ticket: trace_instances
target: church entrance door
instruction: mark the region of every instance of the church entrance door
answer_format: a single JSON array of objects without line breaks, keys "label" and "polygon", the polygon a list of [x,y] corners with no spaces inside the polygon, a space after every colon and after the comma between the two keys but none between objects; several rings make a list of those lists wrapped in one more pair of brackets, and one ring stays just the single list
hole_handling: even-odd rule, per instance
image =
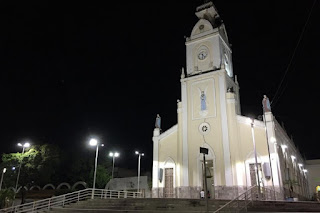
[{"label": "church entrance door", "polygon": [[[259,185],[256,183],[258,183],[257,180],[257,173],[255,169],[255,163],[251,163],[253,164],[249,164],[250,172],[251,186]],[[261,163],[258,163],[258,169],[260,181],[260,186],[262,186],[261,180],[262,176],[262,172],[260,171],[262,171],[261,167]]]},{"label": "church entrance door", "polygon": [[[206,170],[207,188],[208,192],[206,193],[211,197],[208,197],[214,199],[214,192],[215,194],[214,187],[214,173],[213,160],[206,160],[205,168]],[[203,164],[203,160],[202,163],[202,172],[203,170],[202,178],[204,175]],[[203,183],[202,187],[204,190],[204,180]]]},{"label": "church entrance door", "polygon": [[175,197],[172,195],[174,195],[173,190],[173,168],[165,168],[165,180],[164,197],[167,198],[171,198]]}]

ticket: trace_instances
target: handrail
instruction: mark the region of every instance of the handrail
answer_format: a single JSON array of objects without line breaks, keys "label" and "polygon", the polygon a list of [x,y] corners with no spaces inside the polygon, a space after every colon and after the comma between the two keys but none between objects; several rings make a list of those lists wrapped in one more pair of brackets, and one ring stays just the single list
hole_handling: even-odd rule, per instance
[{"label": "handrail", "polygon": [[[93,188],[89,188],[73,192],[62,195],[53,197],[28,203],[10,207],[4,209],[0,209],[0,213],[21,213],[34,212],[47,209],[49,210],[53,207],[57,207],[61,206],[62,207],[66,205],[80,201],[85,200],[91,199],[92,192]],[[142,194],[141,192],[119,191],[114,190],[98,189],[94,189],[94,198],[101,199],[124,198],[140,198]]]},{"label": "handrail", "polygon": [[261,196],[260,200],[284,200],[284,195],[276,191],[269,188],[263,187],[261,187]]},{"label": "handrail", "polygon": [[[243,193],[238,196],[232,200],[228,202],[224,205],[215,211],[213,212],[216,213],[220,212],[222,211],[229,206],[234,202],[238,200],[243,197],[244,194],[245,196],[245,209],[247,205],[246,204],[246,200],[248,200],[246,195],[250,190],[251,192],[253,188],[256,188],[256,186],[253,186],[251,187]],[[251,201],[248,203],[249,204]]]},{"label": "handrail", "polygon": [[226,211],[227,208],[231,208],[233,203],[237,204],[234,207],[236,208],[236,212],[240,212],[240,210],[245,209],[245,212],[247,212],[247,206],[251,203],[253,203],[253,200],[283,200],[281,193],[272,190],[268,188],[262,187],[260,187],[260,193],[258,193],[259,188],[256,185],[251,187],[243,193],[238,196],[221,207],[215,211],[213,212],[216,213]]}]

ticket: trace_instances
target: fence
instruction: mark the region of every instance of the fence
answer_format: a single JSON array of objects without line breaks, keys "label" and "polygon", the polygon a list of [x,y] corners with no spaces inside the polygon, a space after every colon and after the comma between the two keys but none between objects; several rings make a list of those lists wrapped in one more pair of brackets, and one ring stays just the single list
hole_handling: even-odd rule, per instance
[{"label": "fence", "polygon": [[[0,209],[0,213],[27,213],[31,212],[35,213],[41,210],[49,210],[53,207],[62,207],[66,205],[80,201],[91,199],[92,194],[94,189],[88,188],[86,189],[70,193],[46,199],[24,204],[11,207],[10,208]],[[94,192],[94,199],[106,199],[129,198],[137,198],[141,197],[141,192],[118,191],[112,190],[99,189],[95,189]]]}]

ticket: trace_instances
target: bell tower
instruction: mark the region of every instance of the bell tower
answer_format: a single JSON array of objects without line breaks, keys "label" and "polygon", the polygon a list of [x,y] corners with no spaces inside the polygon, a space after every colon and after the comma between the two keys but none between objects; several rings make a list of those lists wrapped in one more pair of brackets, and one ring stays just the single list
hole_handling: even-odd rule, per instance
[{"label": "bell tower", "polygon": [[231,51],[225,27],[217,11],[212,2],[208,2],[196,8],[196,15],[199,19],[199,20],[193,29],[190,37],[186,41],[187,72],[187,76],[195,75],[201,73],[212,71],[224,68],[229,76],[229,77],[233,77],[232,65],[231,56]]},{"label": "bell tower", "polygon": [[[182,149],[181,168],[181,189],[188,190],[196,190],[203,185],[202,175],[202,161],[199,157],[199,147],[207,147],[209,151],[208,158],[212,175],[210,179],[211,185],[210,192],[214,191],[216,186],[233,186],[234,182],[232,172],[230,148],[230,142],[234,139],[229,136],[233,135],[235,116],[240,113],[239,92],[239,87],[236,78],[234,78],[232,66],[232,53],[224,25],[215,7],[211,1],[196,8],[195,13],[199,20],[193,28],[190,37],[186,38],[186,74],[182,70],[181,81],[181,111],[180,120],[178,125],[181,130],[181,135],[180,140]],[[218,166],[214,162],[224,162]]]}]

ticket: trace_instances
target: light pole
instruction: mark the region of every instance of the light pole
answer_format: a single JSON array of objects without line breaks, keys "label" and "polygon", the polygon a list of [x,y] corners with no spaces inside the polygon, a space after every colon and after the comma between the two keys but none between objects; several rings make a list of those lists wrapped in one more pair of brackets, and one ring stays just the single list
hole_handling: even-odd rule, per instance
[{"label": "light pole", "polygon": [[260,197],[260,180],[259,175],[258,164],[257,157],[256,146],[254,132],[254,119],[250,119],[251,128],[252,138],[254,148],[255,162],[255,167],[257,176],[258,186],[258,197],[260,200],[261,195]]},{"label": "light pole", "polygon": [[140,153],[137,151],[135,151],[135,154],[138,155],[138,181],[137,188],[137,192],[139,192],[140,180],[140,164],[141,156],[144,156],[144,153]]},{"label": "light pole", "polygon": [[206,206],[206,212],[208,212],[208,196],[207,191],[208,193],[207,184],[207,179],[206,168],[206,164],[205,155],[208,155],[208,149],[203,147],[200,147],[200,153],[204,154],[203,155],[203,160],[204,176],[204,188],[205,192]]},{"label": "light pole", "polygon": [[[95,189],[96,177],[97,168],[98,154],[99,145],[97,140],[93,138],[89,141],[90,146],[96,146],[95,164],[94,174],[93,187],[91,198],[92,199],[94,199],[94,193]],[[104,146],[102,143],[101,146]]]},{"label": "light pole", "polygon": [[[15,189],[15,194],[17,191],[18,185],[20,173],[22,164],[22,160],[23,159],[21,158],[18,172],[17,177]],[[21,146],[22,148],[22,155],[21,155],[23,158],[24,151],[25,153],[25,148],[26,148],[30,147],[30,143],[27,142],[23,144],[19,143],[18,142],[18,146]]]},{"label": "light pole", "polygon": [[2,188],[2,186],[4,174],[6,172],[6,168],[4,168],[2,174],[0,184],[0,191]]},{"label": "light pole", "polygon": [[114,176],[114,170],[115,158],[119,156],[119,153],[118,152],[112,153],[114,152],[110,152],[109,155],[109,156],[113,158],[113,162],[112,173],[112,180]]}]

